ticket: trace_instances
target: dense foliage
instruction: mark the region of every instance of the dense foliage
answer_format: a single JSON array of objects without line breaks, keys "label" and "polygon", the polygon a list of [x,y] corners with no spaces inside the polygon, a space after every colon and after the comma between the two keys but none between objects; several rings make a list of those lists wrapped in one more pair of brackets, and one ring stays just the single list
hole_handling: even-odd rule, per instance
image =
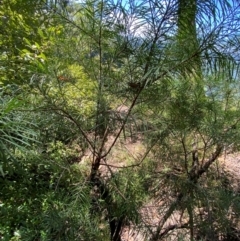
[{"label": "dense foliage", "polygon": [[232,187],[228,176],[218,171],[218,160],[231,147],[232,151],[239,151],[240,135],[239,87],[240,7],[238,1],[214,0],[126,1],[91,0],[81,1],[62,1],[1,0],[0,8],[0,108],[0,239],[5,241],[96,240],[121,241],[127,232],[139,232],[142,240],[240,240],[240,222],[239,190]]}]

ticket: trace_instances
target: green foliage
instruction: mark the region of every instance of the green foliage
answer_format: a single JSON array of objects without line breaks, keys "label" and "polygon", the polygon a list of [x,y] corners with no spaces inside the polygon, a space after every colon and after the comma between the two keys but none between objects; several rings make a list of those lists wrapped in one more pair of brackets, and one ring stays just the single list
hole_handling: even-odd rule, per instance
[{"label": "green foliage", "polygon": [[1,111],[0,124],[1,122],[0,130],[1,136],[0,140],[1,160],[5,166],[6,159],[11,158],[9,159],[14,159],[14,149],[17,148],[24,149],[28,147],[35,142],[37,137],[38,133],[34,131],[34,127],[35,123],[33,122],[24,115],[18,109],[24,107],[24,101],[23,101],[17,97],[12,97],[7,94],[7,88],[1,90]]},{"label": "green foliage", "polygon": [[[239,51],[238,24],[239,9],[234,2],[221,0],[219,5],[213,1],[201,2],[190,0],[155,2],[150,1],[130,2],[97,1],[75,2],[68,5],[63,1],[2,0],[0,6],[0,62],[0,82],[1,86],[0,105],[0,205],[1,211],[0,240],[109,240],[111,221],[124,219],[124,225],[130,223],[141,224],[139,210],[149,196],[161,204],[157,212],[161,218],[157,227],[148,225],[150,240],[164,239],[174,226],[166,226],[171,214],[181,214],[177,224],[182,224],[182,217],[187,223],[187,231],[192,241],[198,234],[202,238],[225,237],[232,227],[237,227],[239,218],[239,194],[230,188],[226,188],[217,178],[215,171],[210,168],[220,155],[224,147],[232,144],[238,148],[240,141],[239,122],[240,118],[239,103],[238,70],[235,55]],[[132,154],[130,163],[130,152],[121,154],[117,149],[120,144],[126,148],[132,145],[126,133],[136,136],[136,146],[140,142],[143,147],[138,155]],[[122,169],[112,167],[112,159],[124,161],[124,165],[133,165]],[[201,207],[207,210],[203,217],[198,214]],[[108,169],[102,168],[103,163]]]},{"label": "green foliage", "polygon": [[[46,120],[41,123],[32,122],[40,117],[38,113],[31,112],[30,110],[20,111],[20,109],[26,108],[26,102],[21,99],[21,94],[11,98],[12,93],[12,89],[5,88],[2,93],[1,106],[1,171],[0,184],[2,188],[0,192],[1,214],[0,213],[1,220],[6,220],[0,224],[0,235],[3,240],[34,240],[39,238],[42,240],[63,240],[62,237],[72,237],[71,240],[76,240],[83,235],[91,237],[90,230],[90,223],[87,231],[79,233],[79,227],[83,225],[83,229],[87,229],[85,222],[89,211],[85,206],[90,204],[87,198],[88,189],[86,185],[76,195],[73,184],[80,182],[84,182],[85,174],[85,169],[77,165],[71,165],[79,159],[79,150],[76,143],[76,149],[68,147],[61,142],[56,140],[50,133],[46,133],[45,139],[39,138],[38,132],[38,128],[46,128],[43,124],[48,124]],[[77,216],[74,215],[75,211],[70,212],[71,208],[79,211],[79,206],[84,206],[83,211]],[[41,115],[41,119],[46,115]],[[61,210],[61,214],[56,210]],[[49,225],[47,229],[45,225]],[[80,220],[79,215],[82,215]]]},{"label": "green foliage", "polygon": [[69,66],[64,70],[59,71],[56,82],[51,84],[48,94],[52,101],[59,105],[65,106],[70,109],[82,116],[82,118],[87,118],[92,115],[95,109],[96,93],[96,83],[88,78],[84,72],[82,67],[78,65],[74,64]]},{"label": "green foliage", "polygon": [[139,214],[139,209],[148,198],[148,188],[150,176],[153,167],[150,162],[140,167],[133,168],[127,168],[122,170],[115,174],[108,184],[108,187],[112,196],[112,206],[108,207],[111,211],[111,215],[114,217],[124,217],[126,221],[136,223],[134,224],[139,224],[140,220],[141,220]]},{"label": "green foliage", "polygon": [[16,83],[20,84],[26,81],[26,78],[31,78],[32,72],[31,63],[34,59],[40,63],[46,58],[43,52],[43,48],[40,47],[44,41],[43,32],[45,21],[47,17],[43,10],[41,1],[29,1],[25,0],[21,1],[16,1],[12,0],[10,1],[4,1],[0,6],[0,15],[2,20],[0,25],[1,33],[0,43],[1,45],[0,51],[1,71],[0,79],[1,83]]},{"label": "green foliage", "polygon": [[89,211],[89,203],[87,193],[89,192],[86,185],[80,190],[75,191],[73,184],[84,182],[84,173],[78,165],[70,165],[69,162],[72,158],[76,158],[76,154],[70,149],[64,148],[63,144],[59,143],[49,145],[47,154],[39,155],[37,151],[23,152],[16,152],[15,157],[18,161],[18,166],[14,162],[8,161],[7,165],[8,171],[12,165],[12,172],[6,172],[5,176],[1,180],[2,189],[1,192],[1,219],[7,220],[0,227],[1,236],[6,240],[10,240],[17,232],[19,235],[19,240],[32,240],[39,238],[42,240],[63,240],[65,236],[74,240],[81,236],[87,235],[87,230],[85,234],[78,230],[83,225],[83,229],[87,228],[86,217]]}]

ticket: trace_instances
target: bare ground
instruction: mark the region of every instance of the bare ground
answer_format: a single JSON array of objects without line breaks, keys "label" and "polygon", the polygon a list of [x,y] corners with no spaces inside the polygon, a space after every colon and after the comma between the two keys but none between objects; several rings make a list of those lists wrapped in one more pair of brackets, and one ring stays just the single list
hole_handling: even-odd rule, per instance
[{"label": "bare ground", "polygon": [[231,186],[235,191],[240,192],[240,152],[235,152],[237,153],[225,154],[219,159],[219,167],[220,171],[227,175],[231,182]]}]

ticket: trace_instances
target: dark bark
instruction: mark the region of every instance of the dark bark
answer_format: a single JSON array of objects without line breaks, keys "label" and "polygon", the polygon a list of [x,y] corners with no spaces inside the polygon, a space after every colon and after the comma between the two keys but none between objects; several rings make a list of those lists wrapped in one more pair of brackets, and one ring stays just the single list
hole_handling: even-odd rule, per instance
[{"label": "dark bark", "polygon": [[121,241],[121,232],[123,224],[123,218],[119,218],[118,220],[114,218],[113,219],[109,221],[111,234],[111,241]]},{"label": "dark bark", "polygon": [[[107,210],[107,214],[106,219],[108,220],[110,231],[110,240],[113,241],[121,241],[121,231],[124,224],[124,218],[123,216],[119,217],[115,217],[114,212],[114,202],[111,195],[110,191],[109,191],[107,186],[104,181],[103,181],[99,175],[98,171],[100,164],[101,158],[96,158],[92,165],[92,168],[90,176],[90,184],[92,187],[92,189],[96,189],[93,191],[95,192],[97,197],[100,198],[105,201],[105,207]],[[92,205],[93,215],[96,210],[96,209],[101,212],[101,208],[95,208],[96,203],[94,199],[94,197],[92,201]]]}]

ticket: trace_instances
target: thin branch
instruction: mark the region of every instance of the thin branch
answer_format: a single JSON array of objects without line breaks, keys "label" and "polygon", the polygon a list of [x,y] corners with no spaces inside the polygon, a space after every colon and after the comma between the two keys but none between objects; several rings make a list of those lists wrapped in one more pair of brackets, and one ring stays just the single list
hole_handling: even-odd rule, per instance
[{"label": "thin branch", "polygon": [[158,225],[156,232],[153,234],[150,240],[151,241],[155,241],[159,240],[160,234],[161,236],[161,231],[164,225],[169,218],[175,210],[182,200],[184,196],[181,192],[177,197],[173,203],[172,201],[172,203],[163,217],[159,222]]},{"label": "thin branch", "polygon": [[96,154],[94,151],[94,146],[90,140],[85,132],[79,124],[75,119],[76,118],[72,117],[70,113],[65,110],[61,108],[56,107],[54,108],[44,109],[42,108],[39,110],[46,111],[52,110],[57,111],[57,115],[58,113],[60,116],[60,112],[59,114],[58,111],[62,112],[64,117],[68,118],[71,121],[75,124],[81,133],[84,137],[87,142],[92,149],[93,153]]},{"label": "thin branch", "polygon": [[183,147],[184,153],[184,159],[185,169],[188,174],[188,164],[187,163],[188,155],[185,143],[185,139],[186,138],[182,137],[181,142]]},{"label": "thin branch", "polygon": [[159,239],[160,239],[169,233],[169,231],[171,231],[177,229],[188,229],[189,227],[188,223],[187,222],[183,224],[179,224],[169,225],[169,226],[165,228],[163,232],[159,234]]}]

